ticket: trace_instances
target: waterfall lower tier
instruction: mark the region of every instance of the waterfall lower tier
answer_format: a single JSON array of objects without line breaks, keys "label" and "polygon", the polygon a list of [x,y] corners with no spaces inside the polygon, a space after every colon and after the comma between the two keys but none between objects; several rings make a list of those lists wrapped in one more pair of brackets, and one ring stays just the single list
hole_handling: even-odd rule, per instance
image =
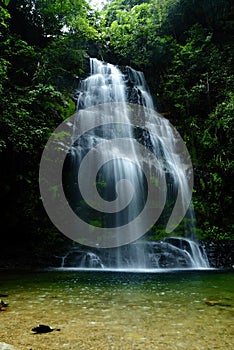
[{"label": "waterfall lower tier", "polygon": [[90,268],[103,269],[140,270],[169,269],[182,269],[186,268],[195,269],[204,269],[209,268],[209,263],[205,251],[196,242],[183,238],[176,238],[166,238],[162,241],[145,242],[138,242],[116,248],[106,249],[91,249],[79,246],[71,249],[62,259],[61,268],[79,268],[83,269]]}]

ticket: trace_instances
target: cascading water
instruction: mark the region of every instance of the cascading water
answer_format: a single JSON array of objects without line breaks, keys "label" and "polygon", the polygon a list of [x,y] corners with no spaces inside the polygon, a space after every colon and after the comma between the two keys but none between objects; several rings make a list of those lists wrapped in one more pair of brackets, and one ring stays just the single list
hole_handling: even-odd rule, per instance
[{"label": "cascading water", "polygon": [[[105,122],[97,127],[92,123],[86,128],[87,132],[77,140],[77,123],[90,123],[90,119],[75,120],[73,131],[73,145],[67,157],[64,186],[69,203],[75,213],[82,216],[84,220],[97,227],[108,227],[114,230],[116,240],[111,248],[104,249],[94,248],[73,248],[63,261],[63,267],[100,268],[126,268],[141,269],[164,268],[207,268],[209,264],[205,254],[195,242],[188,238],[168,238],[161,242],[151,242],[143,240],[128,244],[123,244],[118,241],[118,231],[140,214],[146,204],[147,196],[147,186],[146,179],[141,169],[147,162],[150,168],[151,177],[158,181],[149,158],[145,159],[144,154],[140,154],[136,144],[139,142],[146,147],[155,155],[166,178],[167,195],[166,200],[168,210],[162,212],[167,222],[166,231],[171,232],[178,224],[177,218],[181,211],[186,218],[183,229],[191,238],[194,234],[194,226],[195,222],[191,202],[189,175],[182,158],[177,149],[178,140],[167,120],[163,118],[154,111],[154,105],[143,74],[127,66],[123,73],[116,66],[91,58],[90,63],[90,76],[80,82],[77,103],[77,110],[88,110],[93,116],[93,120],[100,117],[107,106],[119,104],[118,124],[108,108],[105,114]],[[80,165],[90,150],[101,144],[105,141],[119,138],[132,140],[128,145],[128,151],[131,155],[131,162],[124,152],[115,145],[105,149],[99,156],[103,165],[97,172],[95,180],[99,195],[103,198],[108,214],[102,213],[95,208],[90,210],[90,204],[84,203],[83,194],[77,184],[77,175]],[[145,119],[144,128],[133,126],[129,119],[129,109],[134,109],[133,104],[144,106]],[[129,193],[121,191],[122,204],[111,207],[111,202],[115,203],[118,192],[115,183],[120,183],[122,179],[126,179],[133,187],[131,201],[129,201]],[[131,226],[132,236],[129,241],[133,241],[141,225],[139,221]],[[93,182],[92,171],[87,171],[85,175],[87,185]],[[95,112],[90,108],[94,106],[102,106]],[[87,169],[91,169],[94,165],[90,163]],[[153,133],[149,130],[156,130],[157,134]],[[160,196],[162,191],[156,192]],[[109,207],[113,208],[108,211]]]}]

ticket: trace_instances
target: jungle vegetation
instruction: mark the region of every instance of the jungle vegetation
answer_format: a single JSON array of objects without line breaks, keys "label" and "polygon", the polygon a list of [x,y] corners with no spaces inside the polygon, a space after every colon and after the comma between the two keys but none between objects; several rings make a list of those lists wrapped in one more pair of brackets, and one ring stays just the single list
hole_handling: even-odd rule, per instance
[{"label": "jungle vegetation", "polygon": [[197,233],[199,238],[221,239],[232,239],[233,136],[234,94],[234,4],[232,0],[109,0],[102,10],[95,10],[84,0],[0,0],[0,148],[1,170],[0,180],[1,192],[1,238],[6,245],[16,243],[37,252],[45,248],[52,247],[65,239],[47,217],[41,201],[38,182],[38,171],[41,154],[49,136],[60,123],[74,113],[75,109],[74,95],[79,81],[87,71],[87,56],[95,57],[117,65],[129,65],[138,70],[143,71],[159,111],[177,128],[184,140],[191,155],[194,167],[195,181],[193,199],[197,223]]}]

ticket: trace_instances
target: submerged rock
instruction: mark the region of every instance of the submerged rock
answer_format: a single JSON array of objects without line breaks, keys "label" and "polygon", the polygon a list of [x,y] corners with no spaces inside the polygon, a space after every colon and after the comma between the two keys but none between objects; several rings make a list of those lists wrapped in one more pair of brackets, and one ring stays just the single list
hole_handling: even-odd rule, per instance
[{"label": "submerged rock", "polygon": [[36,333],[47,333],[51,332],[55,330],[60,331],[60,329],[54,329],[47,325],[39,325],[39,326],[32,328],[32,331]]},{"label": "submerged rock", "polygon": [[16,348],[9,344],[2,342],[0,342],[0,350],[18,350]]},{"label": "submerged rock", "polygon": [[204,302],[209,306],[213,306],[217,305],[225,307],[231,307],[232,305],[232,304],[221,302],[223,301],[217,300],[209,300]]},{"label": "submerged rock", "polygon": [[1,300],[0,301],[0,311],[3,311],[7,308],[8,304]]},{"label": "submerged rock", "polygon": [[208,300],[204,302],[209,306],[213,306],[222,304],[221,303],[221,301],[217,300]]}]

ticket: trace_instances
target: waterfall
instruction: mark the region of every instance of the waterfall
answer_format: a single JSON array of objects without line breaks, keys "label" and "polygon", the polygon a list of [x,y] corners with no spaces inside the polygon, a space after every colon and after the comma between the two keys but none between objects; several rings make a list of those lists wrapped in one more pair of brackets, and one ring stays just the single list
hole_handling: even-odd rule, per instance
[{"label": "waterfall", "polygon": [[[89,245],[94,248],[86,249],[83,255],[77,250],[81,256],[78,266],[82,267],[145,268],[178,267],[201,268],[208,267],[208,262],[204,253],[195,242],[190,239],[195,233],[195,222],[191,200],[192,174],[187,151],[178,134],[168,121],[156,112],[152,98],[143,73],[135,70],[130,67],[119,68],[111,64],[102,62],[94,58],[90,58],[90,75],[80,82],[78,89],[77,108],[78,116],[73,126],[73,144],[65,162],[64,189],[66,196],[73,211],[92,227],[94,231],[103,232],[99,237],[101,243],[105,242],[104,249],[98,249],[99,241]],[[164,217],[167,232],[172,232],[180,223],[185,215],[185,224],[183,229],[190,238],[175,238],[153,243],[143,239],[136,241],[152,227],[151,219],[145,213],[145,209],[150,201],[150,211],[158,211],[158,217]],[[154,184],[154,191],[153,195],[147,182],[148,178],[141,169],[148,169],[150,181]],[[131,221],[126,240],[122,231]],[[86,131],[80,136],[78,132],[80,128]],[[78,185],[79,179],[83,180],[81,189]],[[143,219],[134,220],[144,214]],[[82,173],[77,181],[78,172]],[[85,159],[85,168],[81,166]],[[108,239],[109,230],[112,234]],[[157,198],[158,202],[154,199],[150,195]],[[88,157],[91,152],[93,157]],[[95,184],[95,189],[91,185]]]}]

